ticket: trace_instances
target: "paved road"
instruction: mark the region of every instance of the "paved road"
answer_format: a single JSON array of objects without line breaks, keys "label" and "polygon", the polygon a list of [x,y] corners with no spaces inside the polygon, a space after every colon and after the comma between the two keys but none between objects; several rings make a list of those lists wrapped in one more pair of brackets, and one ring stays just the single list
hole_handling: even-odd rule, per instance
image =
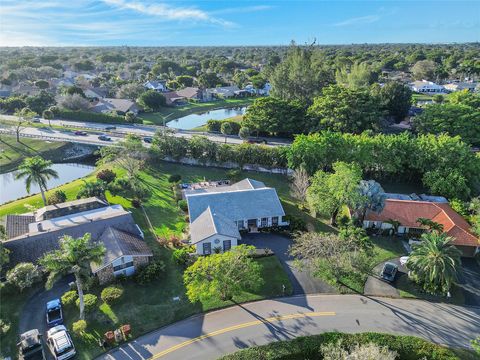
[{"label": "paved road", "polygon": [[[131,125],[123,125],[115,124],[116,129],[112,132],[104,130],[108,124],[88,122],[61,120],[51,120],[52,125],[82,128],[88,130],[106,132],[111,136],[113,142],[121,140],[127,134],[135,134],[141,136],[152,136],[158,131],[163,131],[163,126]],[[90,134],[87,136],[74,136],[72,132],[55,130],[48,128],[49,121],[41,119],[40,122],[45,125],[45,128],[27,127],[22,131],[23,134],[48,137],[59,137],[58,141],[66,141],[83,143],[88,142],[92,142],[101,145],[108,145],[108,143],[97,140],[98,134]],[[209,140],[220,143],[225,143],[225,135],[181,130],[169,129],[173,135],[179,137],[183,137],[189,139],[196,135],[201,135],[206,136]],[[269,138],[267,145],[272,146],[277,146],[288,145],[292,141],[287,139],[273,139]],[[237,136],[232,135],[227,137],[227,143],[232,144],[241,144],[244,142]],[[5,115],[0,115],[0,119],[10,121],[14,123],[18,121],[17,116]],[[116,135],[116,138],[111,135]]]},{"label": "paved road", "polygon": [[294,258],[288,254],[288,249],[292,242],[292,240],[287,237],[276,234],[262,233],[256,234],[248,234],[242,237],[241,243],[252,245],[258,248],[269,248],[274,252],[285,270],[292,285],[293,295],[313,294],[324,293],[338,293],[336,289],[325,282],[313,276],[306,270],[300,270],[294,266]]},{"label": "paved road", "polygon": [[242,348],[293,338],[298,336],[316,334],[328,331],[354,332],[375,331],[419,336],[437,343],[460,347],[468,347],[470,340],[480,334],[480,307],[472,308],[413,300],[374,298],[357,295],[309,295],[256,302],[237,306],[193,317],[152,332],[99,357],[101,360],[123,359],[214,359]]},{"label": "paved road", "polygon": [[466,305],[473,305],[480,306],[480,265],[475,259],[471,258],[462,258],[463,271],[459,282],[464,291],[465,301]]}]

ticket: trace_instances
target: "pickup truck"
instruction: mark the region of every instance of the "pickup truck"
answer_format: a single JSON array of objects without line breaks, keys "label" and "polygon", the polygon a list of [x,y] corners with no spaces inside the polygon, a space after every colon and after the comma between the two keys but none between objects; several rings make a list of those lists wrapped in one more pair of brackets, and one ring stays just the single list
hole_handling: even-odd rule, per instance
[{"label": "pickup truck", "polygon": [[55,360],[64,360],[69,359],[75,356],[76,352],[74,345],[70,336],[65,326],[61,325],[57,325],[47,331],[47,343],[50,350]]},{"label": "pickup truck", "polygon": [[60,299],[55,299],[53,300],[48,302],[46,308],[46,316],[47,326],[52,327],[63,323],[63,317],[62,308],[61,304]]},{"label": "pickup truck", "polygon": [[20,335],[20,341],[17,345],[19,350],[18,357],[21,360],[45,360],[45,355],[43,347],[43,343],[38,329],[32,329]]}]

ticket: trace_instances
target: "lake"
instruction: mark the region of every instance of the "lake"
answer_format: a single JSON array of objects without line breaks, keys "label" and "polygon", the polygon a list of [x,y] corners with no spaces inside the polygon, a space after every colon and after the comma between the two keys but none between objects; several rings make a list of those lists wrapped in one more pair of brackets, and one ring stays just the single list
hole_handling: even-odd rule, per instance
[{"label": "lake", "polygon": [[246,110],[246,107],[239,108],[229,108],[223,109],[213,110],[203,113],[196,114],[192,114],[176,119],[172,120],[167,123],[167,127],[178,129],[188,130],[204,125],[207,121],[211,119],[216,120],[223,120],[232,117],[245,114]]},{"label": "lake", "polygon": [[[62,164],[53,164],[52,168],[57,171],[59,178],[49,180],[47,184],[48,190],[58,186],[83,177],[91,173],[95,168],[94,166],[74,163],[64,163]],[[25,188],[25,183],[24,179],[15,180],[15,177],[18,171],[12,171],[6,173],[0,174],[0,204],[20,198],[29,195]],[[31,184],[30,195],[35,194],[40,192],[39,186]]]}]

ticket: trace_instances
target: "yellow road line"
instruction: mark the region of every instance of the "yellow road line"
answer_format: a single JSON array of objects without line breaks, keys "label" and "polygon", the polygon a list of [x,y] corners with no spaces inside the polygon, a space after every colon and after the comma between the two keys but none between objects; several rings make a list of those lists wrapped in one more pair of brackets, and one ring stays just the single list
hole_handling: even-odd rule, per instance
[{"label": "yellow road line", "polygon": [[337,314],[334,312],[311,312],[309,313],[300,313],[288,315],[271,317],[260,320],[251,321],[217,330],[200,336],[183,342],[160,352],[151,357],[150,360],[157,359],[172,352],[196,342],[228,332],[252,326],[259,325],[267,323],[280,322],[278,321],[293,319],[309,317],[330,316],[334,316]]}]

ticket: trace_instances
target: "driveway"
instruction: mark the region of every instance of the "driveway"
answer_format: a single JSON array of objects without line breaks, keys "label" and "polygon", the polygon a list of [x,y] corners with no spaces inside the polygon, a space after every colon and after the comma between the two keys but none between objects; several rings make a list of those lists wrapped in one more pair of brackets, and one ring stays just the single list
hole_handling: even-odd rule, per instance
[{"label": "driveway", "polygon": [[303,271],[298,269],[293,266],[294,259],[288,253],[288,249],[292,242],[288,237],[276,234],[266,233],[246,234],[239,243],[243,244],[252,245],[258,248],[270,248],[276,255],[285,270],[292,285],[293,295],[311,294],[318,293],[337,293],[336,289],[319,279],[313,276],[306,270]]},{"label": "driveway", "polygon": [[395,298],[401,298],[398,290],[395,286],[395,281],[393,284],[382,280],[379,275],[382,270],[385,263],[388,262],[395,263],[398,267],[398,271],[394,280],[398,280],[399,276],[406,276],[408,272],[404,266],[400,265],[400,261],[398,257],[381,263],[375,267],[372,271],[373,274],[368,276],[364,289],[364,294],[371,296],[383,296]]},{"label": "driveway", "polygon": [[357,295],[308,295],[282,298],[255,302],[236,306],[191,317],[149,333],[110,351],[100,356],[98,360],[138,360],[147,359],[178,360],[205,360],[215,359],[243,348],[294,338],[299,336],[318,334],[328,331],[335,331],[351,333],[372,331],[397,334],[418,336],[432,342],[457,347],[470,347],[470,341],[480,330],[480,308],[431,303],[425,301],[368,297]]},{"label": "driveway", "polygon": [[459,285],[463,288],[465,300],[466,305],[480,306],[480,266],[476,260],[472,258],[462,258],[463,273],[459,276]]},{"label": "driveway", "polygon": [[52,289],[48,290],[40,290],[31,296],[25,305],[21,312],[19,322],[19,331],[22,333],[31,329],[38,329],[43,335],[47,330],[45,315],[46,305],[47,302],[56,298],[60,298],[63,294],[65,292],[69,290],[68,283],[73,281],[73,276],[67,276],[55,283]]}]

